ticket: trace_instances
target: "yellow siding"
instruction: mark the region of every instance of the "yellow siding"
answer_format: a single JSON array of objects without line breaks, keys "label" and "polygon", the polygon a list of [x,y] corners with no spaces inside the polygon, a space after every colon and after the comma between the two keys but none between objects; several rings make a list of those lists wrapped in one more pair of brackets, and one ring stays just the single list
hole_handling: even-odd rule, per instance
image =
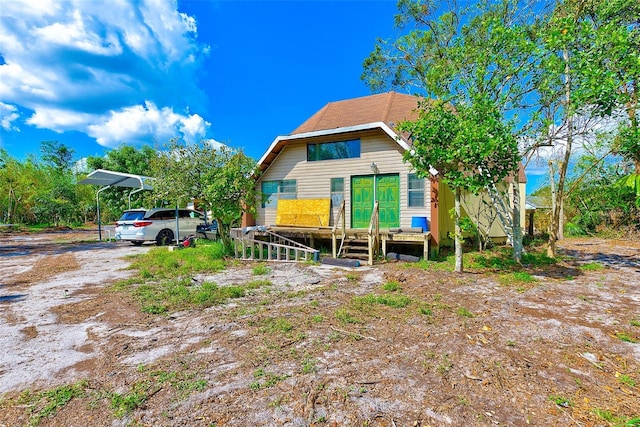
[{"label": "yellow siding", "polygon": [[[261,177],[259,181],[269,181],[291,179],[297,180],[297,199],[317,199],[330,197],[331,185],[331,178],[343,178],[346,207],[346,217],[347,227],[350,227],[350,181],[352,176],[363,175],[372,175],[371,164],[375,162],[381,174],[399,173],[400,179],[400,227],[410,227],[412,216],[429,216],[430,187],[428,179],[425,183],[425,208],[407,208],[407,175],[411,172],[409,164],[405,164],[402,159],[402,148],[381,131],[377,132],[366,132],[360,135],[361,143],[361,154],[360,158],[307,162],[306,157],[306,142],[292,143],[284,148]],[[255,222],[260,225],[269,225],[276,224],[276,208],[262,208],[259,205]],[[345,138],[337,138],[333,140],[356,139],[359,135],[351,135]],[[331,225],[338,208],[333,206],[331,217]],[[258,182],[258,191],[260,191],[260,182]]]}]

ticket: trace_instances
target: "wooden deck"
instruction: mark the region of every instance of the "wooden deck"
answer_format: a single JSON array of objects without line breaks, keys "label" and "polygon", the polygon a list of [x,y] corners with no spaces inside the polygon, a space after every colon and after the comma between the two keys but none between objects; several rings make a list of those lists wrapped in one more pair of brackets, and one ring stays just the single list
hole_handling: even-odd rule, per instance
[{"label": "wooden deck", "polygon": [[[317,240],[331,240],[334,257],[340,257],[340,248],[345,239],[366,239],[369,233],[368,229],[345,229],[343,235],[341,230],[337,230],[340,235],[336,236],[336,229],[332,227],[255,226],[242,229],[232,229],[232,237],[236,245],[236,257],[244,259],[260,259],[276,261],[296,261],[313,259],[318,256],[310,252],[315,249]],[[420,232],[413,229],[404,231],[400,229],[381,229],[377,240],[380,244],[382,257],[386,257],[388,245],[392,244],[417,245],[422,246],[424,259],[428,259],[431,247],[431,232]],[[251,257],[247,256],[247,248],[256,245],[260,247]],[[273,236],[274,234],[285,239],[276,242]],[[307,242],[306,246],[296,241],[302,239]],[[266,251],[267,255],[263,255]]]}]

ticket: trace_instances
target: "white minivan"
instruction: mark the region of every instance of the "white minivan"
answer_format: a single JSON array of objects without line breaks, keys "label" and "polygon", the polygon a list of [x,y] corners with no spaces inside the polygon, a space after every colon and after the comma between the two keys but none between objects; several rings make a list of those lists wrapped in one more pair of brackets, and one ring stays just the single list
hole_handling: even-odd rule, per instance
[{"label": "white minivan", "polygon": [[138,246],[148,241],[155,241],[157,245],[163,245],[170,244],[175,241],[177,234],[180,241],[186,237],[197,233],[199,228],[203,227],[205,223],[203,213],[190,209],[178,209],[178,223],[179,233],[176,232],[176,208],[155,208],[150,210],[140,209],[131,209],[124,212],[120,219],[116,222],[115,235],[116,240],[124,240],[129,241]]}]

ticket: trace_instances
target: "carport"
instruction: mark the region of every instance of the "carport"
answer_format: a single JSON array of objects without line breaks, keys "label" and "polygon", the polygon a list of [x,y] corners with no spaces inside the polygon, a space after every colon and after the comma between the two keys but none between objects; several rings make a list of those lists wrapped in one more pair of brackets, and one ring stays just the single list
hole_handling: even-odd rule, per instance
[{"label": "carport", "polygon": [[96,200],[97,214],[99,233],[99,240],[102,241],[102,233],[100,213],[100,207],[99,194],[103,191],[113,187],[132,188],[128,195],[128,206],[131,207],[131,195],[144,190],[152,190],[153,186],[148,181],[154,180],[155,178],[144,176],[99,169],[92,172],[84,179],[78,182],[81,184],[94,185],[102,187],[96,191]]}]

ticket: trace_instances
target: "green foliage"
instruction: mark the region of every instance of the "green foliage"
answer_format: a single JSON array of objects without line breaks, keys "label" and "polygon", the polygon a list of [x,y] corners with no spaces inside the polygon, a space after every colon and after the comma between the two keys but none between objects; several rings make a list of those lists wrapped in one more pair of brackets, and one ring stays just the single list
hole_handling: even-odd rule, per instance
[{"label": "green foliage", "polygon": [[76,185],[80,177],[72,168],[73,150],[56,141],[45,141],[41,146],[43,161],[31,156],[22,162],[12,158],[5,149],[0,149],[0,222],[10,223],[55,225],[66,224],[72,225],[90,220],[95,209],[95,194],[82,186]]},{"label": "green foliage", "polygon": [[617,332],[616,334],[617,338],[621,340],[622,341],[635,344],[640,343],[640,340],[625,332]]},{"label": "green foliage", "polygon": [[[130,146],[124,145],[118,148],[110,150],[103,156],[88,156],[87,161],[88,170],[102,169],[138,175],[149,176],[152,164],[157,155],[156,150],[147,145],[137,148]],[[129,209],[128,200],[128,195],[131,189],[114,187],[104,191],[100,194],[102,222],[109,222],[117,220],[125,209]],[[131,195],[131,208],[144,207],[148,209],[161,205],[156,202],[152,193],[147,191],[143,191]]]},{"label": "green foliage", "polygon": [[317,359],[306,356],[302,364],[302,370],[303,374],[313,373],[317,371],[317,363],[318,363]]},{"label": "green foliage", "polygon": [[584,271],[600,271],[604,269],[604,267],[601,263],[597,262],[590,262],[580,266],[579,268]]},{"label": "green foliage", "polygon": [[[585,187],[574,184],[568,192],[566,184],[568,166],[572,159],[572,144],[576,137],[595,134],[592,124],[580,130],[575,118],[611,117],[620,125],[603,149],[617,154],[635,166],[635,174],[640,173],[640,131],[638,127],[640,63],[634,53],[640,51],[640,4],[635,0],[549,2],[531,9],[528,4],[511,0],[468,3],[400,0],[395,21],[401,35],[395,39],[377,41],[373,51],[364,61],[362,79],[374,92],[399,87],[437,101],[422,104],[422,110],[442,108],[437,103],[450,103],[452,110],[430,114],[431,122],[425,124],[431,133],[417,127],[404,128],[416,140],[430,140],[433,148],[421,152],[419,147],[408,155],[429,158],[420,165],[411,163],[418,172],[434,166],[455,189],[463,184],[481,188],[473,179],[484,158],[475,152],[466,159],[479,160],[480,164],[475,166],[465,162],[464,151],[469,148],[466,144],[488,146],[477,134],[497,136],[490,131],[495,119],[513,133],[526,136],[523,157],[531,155],[541,146],[563,141],[559,151],[559,177],[555,193],[558,208],[572,192]],[[570,215],[573,234],[591,233],[596,226],[607,220],[615,222],[621,211],[629,208],[628,197],[619,195],[602,185],[596,190],[585,188]],[[555,245],[559,223],[559,207],[552,216],[549,243]],[[630,177],[628,190],[634,193],[636,208],[640,206],[640,181]],[[478,111],[478,117],[489,118],[486,123],[466,119],[465,109]],[[432,145],[455,139],[458,133],[462,142],[450,145],[450,150]],[[640,216],[636,211],[622,217],[638,225]],[[459,170],[448,178],[444,172],[447,165]],[[586,137],[581,141],[586,149],[591,144]],[[513,257],[519,256],[517,238]],[[603,204],[616,204],[608,211]],[[450,161],[459,155],[461,162]],[[518,156],[509,150],[507,156]]]},{"label": "green foliage", "polygon": [[265,370],[261,368],[256,370],[253,375],[256,380],[249,385],[250,389],[256,391],[262,389],[274,387],[276,385],[280,382],[288,378],[291,375],[284,374],[280,375],[275,373],[265,371]]},{"label": "green foliage", "polygon": [[147,381],[135,383],[130,391],[123,393],[118,393],[114,392],[109,394],[110,404],[111,409],[113,410],[116,417],[121,418],[130,413],[144,404],[148,398],[150,385]]},{"label": "green foliage", "polygon": [[268,273],[272,270],[264,264],[260,264],[254,267],[253,267],[252,271],[254,275],[263,275],[270,274]]},{"label": "green foliage", "polygon": [[53,389],[34,394],[27,390],[22,392],[18,400],[19,402],[28,406],[32,415],[27,426],[37,426],[43,419],[54,415],[69,402],[74,398],[79,398],[84,396],[88,385],[87,381],[81,381],[73,384],[61,386]]},{"label": "green foliage", "polygon": [[368,294],[361,297],[353,297],[352,303],[357,307],[361,307],[367,305],[384,305],[395,308],[403,308],[407,306],[412,302],[410,298],[403,295],[388,294],[382,295]]},{"label": "green foliage", "polygon": [[617,229],[625,227],[640,227],[640,205],[636,205],[638,198],[636,191],[640,191],[640,180],[636,189],[634,175],[625,175],[625,165],[620,159],[603,162],[591,155],[584,155],[578,159],[569,182],[571,189],[566,200],[565,213],[570,220],[565,226],[567,235],[591,235],[607,229]]},{"label": "green foliage", "polygon": [[635,195],[635,201],[636,207],[640,208],[640,173],[635,173],[621,178],[615,183],[615,187],[619,189],[624,192],[625,191],[630,192]]},{"label": "green foliage", "polygon": [[243,212],[254,213],[257,201],[255,190],[256,162],[241,151],[225,146],[216,147],[208,141],[190,144],[185,143],[177,139],[172,139],[154,160],[152,170],[157,179],[154,185],[154,192],[157,197],[170,203],[185,203],[192,198],[196,198],[204,210],[211,213],[218,223],[219,234],[225,245],[230,246],[230,229],[239,225]]},{"label": "green foliage", "polygon": [[[422,104],[418,120],[414,122],[404,122],[399,125],[400,129],[411,134],[413,141],[412,150],[406,151],[404,157],[415,169],[419,176],[427,177],[432,165],[452,188],[459,187],[476,194],[489,184],[505,178],[508,174],[517,169],[518,155],[517,143],[512,134],[510,126],[504,123],[497,108],[487,97],[478,96],[472,99],[472,105],[455,105],[455,111],[445,103],[436,101]],[[468,173],[475,170],[482,173]]]},{"label": "green foliage", "polygon": [[344,308],[339,309],[335,311],[335,316],[337,320],[343,323],[354,324],[360,324],[364,322],[358,318],[354,315],[348,310]]},{"label": "green foliage", "polygon": [[46,165],[51,167],[56,170],[62,172],[70,169],[73,161],[74,150],[57,141],[42,141],[41,143],[40,150],[42,154],[42,159]]},{"label": "green foliage", "polygon": [[557,395],[551,395],[547,398],[551,401],[557,405],[563,407],[568,407],[572,406],[572,402],[567,398],[563,396]]},{"label": "green foliage", "polygon": [[529,274],[531,273],[520,271],[503,274],[498,277],[498,282],[505,286],[519,285],[535,283],[538,280]]},{"label": "green foliage", "polygon": [[288,333],[293,330],[293,326],[290,321],[284,318],[269,318],[264,320],[263,325],[261,329],[264,333],[274,334],[275,333]]},{"label": "green foliage", "polygon": [[466,317],[470,318],[475,317],[474,314],[464,307],[461,307],[456,310],[456,315],[460,316],[461,317]]},{"label": "green foliage", "polygon": [[400,284],[396,281],[391,281],[384,284],[383,283],[382,289],[386,291],[392,292],[396,291],[400,289]]},{"label": "green foliage", "polygon": [[188,250],[169,251],[164,248],[155,248],[136,258],[131,267],[139,270],[138,278],[121,281],[114,286],[115,291],[130,291],[140,303],[143,312],[154,314],[160,314],[177,310],[199,307],[206,307],[222,304],[231,299],[244,297],[247,291],[272,284],[267,280],[256,280],[240,285],[219,286],[214,283],[199,280],[193,277],[197,273],[212,273],[225,269],[225,261],[221,258],[226,255],[224,244],[220,242],[209,242]]},{"label": "green foliage", "polygon": [[608,422],[612,425],[616,427],[640,427],[640,417],[635,417],[629,418],[616,416],[615,414],[608,410],[603,410],[596,408],[593,411],[597,416]]},{"label": "green foliage", "polygon": [[634,387],[637,385],[636,384],[635,380],[628,375],[624,374],[621,374],[618,378],[618,380],[620,383],[630,387]]}]

